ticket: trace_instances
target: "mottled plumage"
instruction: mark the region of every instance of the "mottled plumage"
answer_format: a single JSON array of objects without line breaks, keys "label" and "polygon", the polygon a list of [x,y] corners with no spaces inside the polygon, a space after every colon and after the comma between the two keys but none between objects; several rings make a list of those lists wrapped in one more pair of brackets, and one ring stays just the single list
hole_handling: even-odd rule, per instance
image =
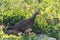
[{"label": "mottled plumage", "polygon": [[31,18],[18,22],[13,26],[7,28],[8,31],[9,29],[10,32],[9,33],[13,34],[14,33],[15,35],[15,32],[10,33],[12,32],[10,30],[12,30],[12,29],[17,31],[16,35],[19,31],[21,32],[25,32],[26,29],[32,28],[32,26],[34,22],[37,15],[38,13],[39,15],[39,12],[35,12]]}]

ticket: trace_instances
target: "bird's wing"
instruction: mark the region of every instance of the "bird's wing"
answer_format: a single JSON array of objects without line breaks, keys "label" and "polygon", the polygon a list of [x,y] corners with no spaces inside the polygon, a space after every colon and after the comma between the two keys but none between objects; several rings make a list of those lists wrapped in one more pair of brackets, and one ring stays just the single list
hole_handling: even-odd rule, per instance
[{"label": "bird's wing", "polygon": [[24,20],[22,21],[21,21],[15,24],[14,26],[22,26],[26,24],[29,20]]}]

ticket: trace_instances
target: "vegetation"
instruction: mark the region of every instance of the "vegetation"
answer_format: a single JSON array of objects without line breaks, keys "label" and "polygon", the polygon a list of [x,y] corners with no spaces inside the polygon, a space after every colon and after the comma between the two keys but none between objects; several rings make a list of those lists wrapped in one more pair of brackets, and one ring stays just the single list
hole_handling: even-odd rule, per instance
[{"label": "vegetation", "polygon": [[[34,12],[37,11],[39,9],[40,10],[40,14],[36,17],[35,23],[34,22],[33,29],[35,32],[41,32],[41,33],[44,33],[47,34],[48,36],[55,37],[57,40],[60,40],[59,36],[60,37],[60,0],[0,0],[0,24],[4,23],[3,24],[6,24],[7,25],[9,24],[9,25],[13,25],[16,24],[17,22],[24,20],[24,19],[27,19],[30,18]],[[14,35],[11,35],[9,36],[7,34],[2,33],[2,31],[0,31],[0,38],[3,39],[3,40],[7,38],[7,40],[8,40],[9,38],[11,38],[11,40],[14,40],[14,38],[16,38],[16,40],[23,40],[23,38],[27,37],[28,38],[28,36],[26,34],[24,36],[19,36],[19,37]],[[27,38],[26,40],[28,40]],[[34,40],[32,39],[32,40]],[[34,35],[35,36],[35,35]],[[25,39],[24,39],[25,40]]]}]

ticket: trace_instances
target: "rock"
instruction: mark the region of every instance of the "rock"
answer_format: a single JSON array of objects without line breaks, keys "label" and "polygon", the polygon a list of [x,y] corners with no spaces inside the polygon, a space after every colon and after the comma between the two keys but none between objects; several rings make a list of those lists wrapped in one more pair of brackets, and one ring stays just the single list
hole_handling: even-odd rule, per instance
[{"label": "rock", "polygon": [[55,38],[49,37],[49,40],[57,40]]},{"label": "rock", "polygon": [[56,38],[50,37],[47,36],[47,35],[39,34],[41,35],[37,35],[35,38],[35,39],[40,40],[56,40]]}]

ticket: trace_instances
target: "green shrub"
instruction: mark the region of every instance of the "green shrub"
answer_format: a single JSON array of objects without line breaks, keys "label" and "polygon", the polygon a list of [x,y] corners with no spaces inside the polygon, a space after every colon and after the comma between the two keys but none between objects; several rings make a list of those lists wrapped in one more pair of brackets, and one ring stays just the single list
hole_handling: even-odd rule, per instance
[{"label": "green shrub", "polygon": [[[51,36],[56,38],[59,38],[58,34],[59,34],[60,31],[60,5],[58,0],[42,0],[42,1],[40,1],[38,0],[38,1],[35,0],[35,1],[31,1],[31,0],[28,1],[28,0],[19,0],[18,2],[17,0],[10,0],[8,1],[8,0],[4,0],[2,1],[0,0],[0,5],[2,6],[1,11],[0,13],[2,13],[3,14],[3,24],[6,24],[7,25],[9,24],[9,25],[13,25],[16,24],[17,22],[22,21],[22,20],[30,18],[35,11],[39,9],[40,10],[40,15],[39,15],[36,17],[35,23],[34,22],[33,29],[36,32],[44,33],[47,34],[48,36]],[[49,19],[47,22],[46,20]],[[58,19],[55,19],[55,18],[58,18]],[[3,5],[1,5],[2,3]],[[1,21],[2,19],[0,19]],[[59,19],[59,22],[58,22]],[[3,6],[3,5],[5,5]],[[46,18],[48,18],[46,19]],[[49,21],[49,20],[51,20]]]}]

